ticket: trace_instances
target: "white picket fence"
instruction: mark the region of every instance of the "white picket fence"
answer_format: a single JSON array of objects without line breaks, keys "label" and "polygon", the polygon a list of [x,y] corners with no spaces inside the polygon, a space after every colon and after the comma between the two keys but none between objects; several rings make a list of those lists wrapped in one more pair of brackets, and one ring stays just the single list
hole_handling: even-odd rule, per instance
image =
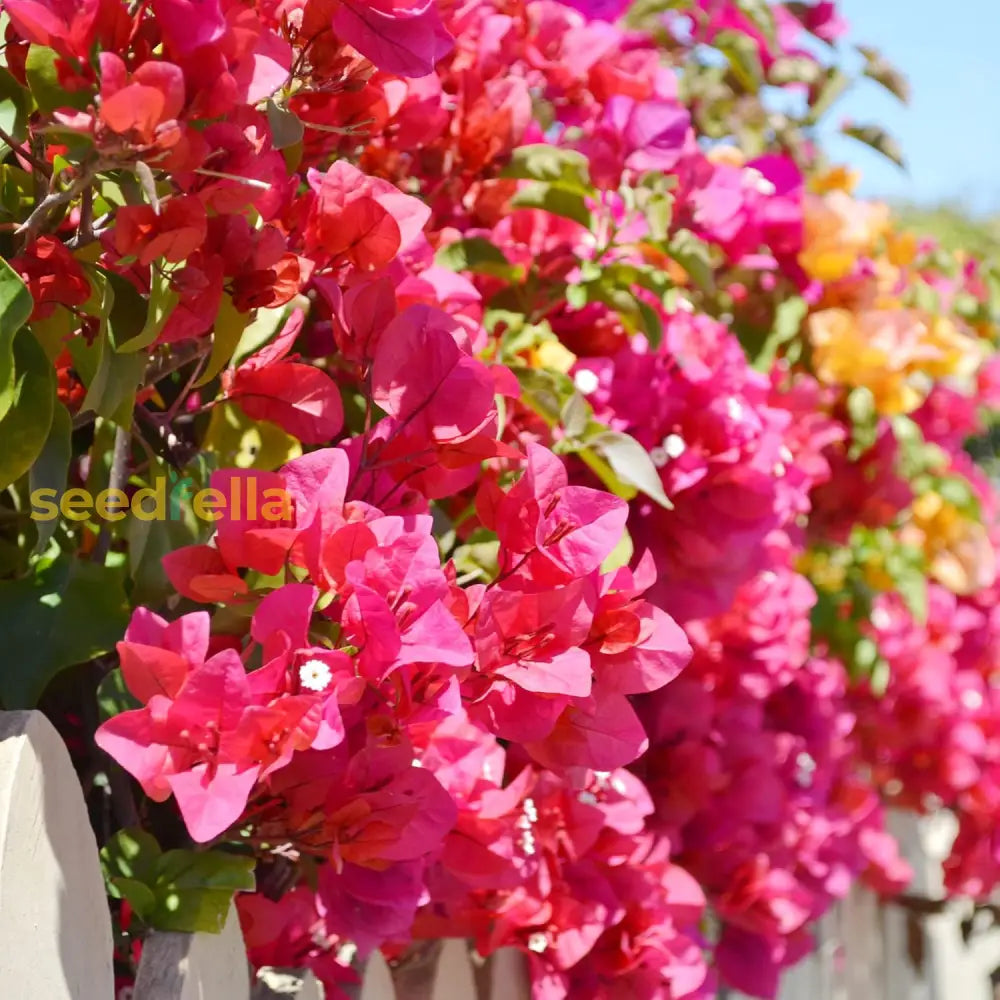
[{"label": "white picket fence", "polygon": [[[0,996],[5,1000],[127,1000],[114,997],[111,930],[96,845],[81,790],[62,741],[49,722],[38,712],[0,713]],[[872,895],[859,891],[821,923],[816,953],[787,975],[779,1000],[999,1000],[1000,929],[968,927],[969,908],[958,901],[929,916],[895,906],[880,906]],[[147,937],[131,1000],[323,1000],[322,988],[309,973],[268,969],[252,982],[238,922],[232,909],[221,935],[154,932]],[[464,940],[430,943],[406,962],[391,969],[378,954],[368,962],[357,1000],[527,1000],[530,994],[520,953],[506,949],[484,963],[475,960]],[[933,900],[941,897],[941,863],[954,832],[945,816],[918,821],[900,816],[896,832],[917,875],[913,893]]]}]

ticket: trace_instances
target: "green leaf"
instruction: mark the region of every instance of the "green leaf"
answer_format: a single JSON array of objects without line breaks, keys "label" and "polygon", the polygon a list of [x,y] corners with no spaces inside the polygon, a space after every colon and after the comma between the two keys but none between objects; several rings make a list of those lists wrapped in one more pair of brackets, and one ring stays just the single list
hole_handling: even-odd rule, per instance
[{"label": "green leaf", "polygon": [[562,408],[561,417],[561,423],[565,431],[566,436],[573,439],[578,438],[584,433],[592,416],[592,410],[580,392],[574,391]]},{"label": "green leaf", "polygon": [[769,371],[780,347],[792,340],[798,335],[809,308],[808,303],[800,296],[794,296],[781,302],[776,310],[772,329],[765,339],[754,360],[754,367],[760,371]]},{"label": "green leaf", "polygon": [[518,191],[510,203],[512,207],[534,208],[543,210],[555,215],[567,218],[579,223],[589,229],[592,224],[591,212],[586,205],[584,195],[578,191],[570,188],[542,182],[535,182]]},{"label": "green leaf", "polygon": [[511,369],[517,377],[522,390],[524,402],[548,423],[551,428],[559,424],[564,408],[576,391],[575,385],[568,375],[547,369],[536,369],[520,366],[512,366]]},{"label": "green leaf", "polygon": [[669,194],[658,192],[649,197],[644,207],[644,214],[652,240],[658,243],[663,243],[668,239],[670,227],[672,221],[674,200]]},{"label": "green leaf", "polygon": [[106,566],[61,555],[31,578],[0,583],[0,618],[4,623],[5,668],[0,673],[0,699],[7,709],[31,708],[54,676],[64,669],[108,652],[123,635],[128,619],[128,608],[124,590],[124,566]]},{"label": "green leaf", "polygon": [[194,385],[198,387],[204,386],[214,379],[232,359],[243,335],[250,325],[251,315],[238,311],[234,305],[231,296],[224,294],[215,320],[211,353],[205,371]]},{"label": "green leaf", "polygon": [[847,397],[847,408],[852,424],[852,439],[850,453],[852,458],[856,458],[875,443],[877,438],[878,422],[877,407],[873,393],[867,387],[859,386],[851,390]]},{"label": "green leaf", "polygon": [[587,440],[587,447],[607,462],[615,476],[618,480],[648,496],[666,509],[674,509],[664,491],[659,473],[646,449],[637,441],[626,433],[605,431]]},{"label": "green leaf", "polygon": [[601,565],[600,569],[602,573],[609,573],[629,564],[634,554],[634,546],[630,533],[626,530],[622,535],[614,550],[609,554]]},{"label": "green leaf", "polygon": [[[199,521],[189,500],[171,506],[167,518],[150,520],[131,517],[126,520],[125,531],[128,542],[129,572],[132,584],[129,597],[134,605],[159,606],[175,592],[163,569],[163,557],[179,548],[205,541],[212,528],[211,522]],[[192,470],[189,466],[187,480],[190,484],[189,497],[207,484],[208,471]],[[151,482],[159,476],[168,480],[168,491],[179,479],[162,463],[151,467],[148,477]]]},{"label": "green leaf", "polygon": [[736,6],[743,14],[760,32],[764,37],[769,47],[773,49],[778,47],[777,28],[774,12],[768,0],[736,0]]},{"label": "green leaf", "polygon": [[171,850],[163,854],[154,837],[138,829],[125,829],[115,834],[101,852],[103,870],[112,896],[127,898],[142,921],[153,928],[165,931],[218,933],[222,931],[234,893],[241,891],[251,891],[255,888],[254,857],[218,851]]},{"label": "green leaf", "polygon": [[122,672],[120,668],[115,668],[104,677],[98,686],[96,696],[100,718],[102,722],[125,711],[137,709],[142,707],[141,703],[133,696],[126,686]]},{"label": "green leaf", "polygon": [[106,877],[110,879],[119,878],[132,879],[144,883],[152,882],[156,875],[156,864],[161,855],[161,849],[155,837],[140,828],[120,829],[100,851],[102,866]]},{"label": "green leaf", "polygon": [[[52,421],[48,436],[40,454],[30,469],[29,488],[32,497],[40,490],[50,490],[56,493],[51,503],[58,505],[65,490],[72,453],[72,419],[68,411],[62,404],[57,402],[54,407]],[[36,554],[42,552],[54,534],[60,519],[56,516],[37,522],[38,539],[35,549]]]},{"label": "green leaf", "polygon": [[31,108],[31,100],[28,91],[22,87],[6,68],[0,67],[0,125],[6,133],[19,142],[23,142],[27,135],[27,126]]},{"label": "green leaf", "polygon": [[809,112],[806,119],[806,124],[816,124],[829,110],[850,84],[850,80],[839,68],[831,67],[826,70],[825,79],[813,89]]},{"label": "green leaf", "polygon": [[294,146],[303,140],[304,134],[304,125],[297,115],[285,108],[280,107],[272,100],[268,100],[266,110],[273,149],[282,150]]},{"label": "green leaf", "polygon": [[75,368],[87,387],[88,391],[81,407],[81,411],[91,411],[122,426],[130,426],[137,390],[143,380],[148,359],[143,352],[121,353],[115,352],[107,337],[102,337],[97,343],[97,361],[94,365],[94,347],[88,347],[82,338],[74,338],[69,345]]},{"label": "green leaf", "polygon": [[911,566],[894,566],[890,563],[889,570],[900,596],[916,621],[922,623],[926,621],[928,610],[928,579],[921,565]]},{"label": "green leaf", "polygon": [[456,272],[467,271],[492,275],[502,278],[513,279],[516,275],[518,270],[493,243],[483,237],[472,237],[455,242],[439,249],[435,257],[435,264]]},{"label": "green leaf", "polygon": [[124,342],[116,341],[116,350],[123,353],[131,353],[147,349],[158,338],[171,314],[176,308],[179,301],[179,295],[172,287],[168,276],[154,269],[151,278],[151,287],[148,301],[142,299],[142,321],[140,329]]},{"label": "green leaf", "polygon": [[911,96],[911,89],[908,79],[878,50],[868,46],[858,46],[858,50],[865,60],[864,75],[881,85],[884,89],[893,95],[904,104],[909,103]]},{"label": "green leaf", "polygon": [[768,71],[768,82],[775,86],[786,86],[791,83],[801,83],[811,87],[819,83],[825,69],[810,56],[782,56],[775,60],[771,65]]},{"label": "green leaf", "polygon": [[584,284],[575,284],[567,286],[565,290],[565,296],[566,302],[572,309],[577,310],[583,309],[590,300],[588,286]]},{"label": "green leaf", "polygon": [[[115,351],[131,352],[147,344],[136,344],[142,337],[146,323],[147,309],[146,300],[130,281],[115,273],[101,269],[105,279],[102,313],[109,340]],[[148,343],[155,339],[155,335],[146,342]]]},{"label": "green leaf", "polygon": [[905,162],[901,148],[897,140],[884,129],[875,125],[844,125],[841,129],[842,133],[860,142],[879,153],[900,167],[905,169]]},{"label": "green leaf", "polygon": [[165,853],[159,865],[155,892],[157,904],[148,922],[157,929],[190,932],[221,933],[234,895],[237,891],[252,891],[255,887],[254,869],[256,864],[254,857],[226,853],[219,851],[200,852],[177,850]]},{"label": "green leaf", "polygon": [[15,376],[12,403],[6,415],[0,422],[0,490],[5,489],[27,473],[44,448],[52,424],[56,395],[56,378],[54,369],[43,349],[29,328],[22,328],[14,338],[13,351]]},{"label": "green leaf", "polygon": [[233,364],[237,364],[258,351],[273,338],[284,325],[292,310],[289,306],[257,309],[253,319],[245,328],[240,337],[238,345],[230,360]]},{"label": "green leaf", "polygon": [[[477,541],[478,534],[474,533],[473,540],[466,544],[457,547],[451,557],[459,576],[467,582],[492,580],[498,575],[499,541],[495,537]],[[489,534],[483,531],[484,536]]]},{"label": "green leaf", "polygon": [[652,348],[658,348],[663,339],[663,326],[661,318],[658,312],[640,297],[636,295],[635,300],[641,318],[643,331]]},{"label": "green leaf", "polygon": [[764,80],[764,74],[757,43],[749,36],[739,31],[723,30],[716,35],[712,44],[725,55],[736,78],[745,90],[754,94],[758,92]]},{"label": "green leaf", "polygon": [[85,111],[91,99],[91,92],[89,88],[74,92],[68,92],[61,86],[57,64],[57,54],[52,49],[33,43],[29,48],[25,65],[25,69],[29,90],[40,110],[50,112],[59,108],[70,107]]},{"label": "green leaf", "polygon": [[14,339],[18,331],[28,320],[34,308],[32,296],[20,276],[0,257],[0,421],[5,416],[13,403],[14,395],[15,370],[13,352]]},{"label": "green leaf", "polygon": [[577,151],[546,144],[538,144],[519,147],[514,150],[509,165],[501,172],[501,176],[552,183],[582,195],[592,194],[593,190],[589,176],[589,165],[586,157]]},{"label": "green leaf", "polygon": [[707,244],[690,231],[683,228],[675,234],[669,245],[668,253],[687,273],[702,290],[710,291],[714,289],[714,273],[711,262],[710,250]]}]

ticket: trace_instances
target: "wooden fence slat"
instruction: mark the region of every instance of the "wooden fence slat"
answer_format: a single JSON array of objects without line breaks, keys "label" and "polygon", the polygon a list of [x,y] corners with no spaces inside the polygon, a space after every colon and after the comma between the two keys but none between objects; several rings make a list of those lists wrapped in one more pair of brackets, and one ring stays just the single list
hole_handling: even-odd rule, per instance
[{"label": "wooden fence slat", "polygon": [[529,1000],[531,991],[527,965],[524,954],[516,948],[502,948],[493,954],[489,960],[490,977],[490,992],[488,1000]]},{"label": "wooden fence slat", "polygon": [[221,934],[163,932],[151,931],[145,939],[132,1000],[249,1000],[250,992],[249,970],[244,943],[235,907],[231,906]]},{"label": "wooden fence slat", "polygon": [[469,943],[460,939],[447,939],[439,952],[433,989],[431,995],[431,1000],[477,1000],[477,987],[473,968],[470,957]]},{"label": "wooden fence slat", "polygon": [[360,1000],[396,1000],[396,993],[389,967],[381,953],[376,951],[367,959],[360,996]]},{"label": "wooden fence slat", "polygon": [[0,712],[0,994],[11,1000],[111,1000],[114,991],[111,926],[96,845],[79,782],[61,737],[40,712]]}]

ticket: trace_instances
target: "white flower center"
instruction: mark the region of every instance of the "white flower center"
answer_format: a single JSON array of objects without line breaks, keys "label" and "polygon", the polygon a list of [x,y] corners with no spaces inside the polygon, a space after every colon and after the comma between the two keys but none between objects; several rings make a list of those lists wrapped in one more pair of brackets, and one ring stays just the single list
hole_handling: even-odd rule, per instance
[{"label": "white flower center", "polygon": [[580,393],[586,396],[591,394],[599,388],[599,380],[597,375],[592,369],[580,369],[575,374],[573,380],[575,386]]},{"label": "white flower center", "polygon": [[817,767],[816,762],[808,752],[803,751],[798,754],[796,761],[797,768],[796,775],[796,781],[799,786],[803,788],[810,788],[813,782],[813,777]]},{"label": "white flower center", "polygon": [[664,438],[662,444],[662,448],[669,458],[675,459],[683,455],[687,448],[686,443],[679,434],[673,433]]},{"label": "white flower center", "polygon": [[766,196],[773,196],[776,192],[776,188],[774,184],[766,178],[758,169],[752,168],[745,168],[743,181],[745,186],[754,190]]},{"label": "white flower center", "polygon": [[547,936],[542,932],[533,932],[528,939],[528,947],[532,952],[540,954],[546,950],[548,945]]},{"label": "white flower center", "polygon": [[332,674],[328,665],[322,661],[314,658],[307,661],[299,667],[299,678],[302,687],[315,692],[320,692],[326,689],[332,679]]},{"label": "white flower center", "polygon": [[970,689],[961,692],[961,701],[964,707],[972,711],[980,709],[983,704],[983,698],[980,692]]}]

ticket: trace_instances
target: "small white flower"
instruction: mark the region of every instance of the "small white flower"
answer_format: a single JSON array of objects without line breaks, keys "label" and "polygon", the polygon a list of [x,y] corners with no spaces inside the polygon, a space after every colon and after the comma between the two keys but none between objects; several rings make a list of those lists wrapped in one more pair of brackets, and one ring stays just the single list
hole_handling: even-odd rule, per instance
[{"label": "small white flower", "polygon": [[745,168],[743,181],[745,186],[754,190],[766,196],[773,196],[776,192],[776,188],[774,184],[766,178],[758,169],[752,168]]},{"label": "small white flower", "polygon": [[972,711],[980,709],[983,704],[983,697],[981,693],[973,689],[967,689],[961,693],[961,701],[964,707]]},{"label": "small white flower", "polygon": [[737,421],[741,420],[744,414],[744,406],[734,397],[728,397],[726,403],[727,413],[731,419]]},{"label": "small white flower", "polygon": [[536,842],[532,833],[528,830],[523,833],[520,842],[521,848],[525,855],[530,856],[534,855],[536,852],[535,846]]},{"label": "small white flower", "polygon": [[299,667],[299,678],[302,687],[312,691],[319,692],[325,690],[332,680],[332,674],[328,665],[322,661],[314,658],[307,661]]},{"label": "small white flower", "polygon": [[416,768],[422,768],[422,762],[417,758],[412,758],[411,765]]},{"label": "small white flower", "polygon": [[656,468],[663,468],[668,462],[670,457],[665,449],[661,447],[655,447],[649,452],[651,460]]},{"label": "small white flower", "polygon": [[675,459],[683,455],[687,447],[686,442],[679,434],[673,433],[663,439],[662,444],[662,448],[670,458]]},{"label": "small white flower", "polygon": [[538,818],[537,810],[534,801],[530,798],[525,798],[523,805],[523,811],[530,824],[531,823],[537,822]]},{"label": "small white flower", "polygon": [[546,951],[548,944],[546,933],[541,932],[533,932],[528,939],[528,947],[532,952],[540,954]]},{"label": "small white flower", "polygon": [[888,628],[891,624],[891,618],[888,612],[882,607],[876,607],[871,614],[871,623],[877,629],[883,630]]},{"label": "small white flower", "polygon": [[779,453],[783,462],[790,463],[794,461],[794,456],[790,449],[786,446],[782,445]]},{"label": "small white flower", "polygon": [[597,374],[591,369],[582,368],[575,373],[573,380],[575,386],[579,392],[585,396],[589,395],[596,391],[599,387],[599,379]]},{"label": "small white flower", "polygon": [[773,474],[777,477],[783,477],[786,472],[786,466],[781,462],[777,462],[773,467]]},{"label": "small white flower", "polygon": [[796,783],[803,788],[810,788],[813,782],[813,777],[817,767],[816,763],[809,753],[803,751],[798,754],[796,761],[797,768],[796,773]]},{"label": "small white flower", "polygon": [[342,965],[349,965],[353,962],[357,952],[357,945],[353,942],[349,941],[341,945],[338,949],[336,953],[337,962]]}]

